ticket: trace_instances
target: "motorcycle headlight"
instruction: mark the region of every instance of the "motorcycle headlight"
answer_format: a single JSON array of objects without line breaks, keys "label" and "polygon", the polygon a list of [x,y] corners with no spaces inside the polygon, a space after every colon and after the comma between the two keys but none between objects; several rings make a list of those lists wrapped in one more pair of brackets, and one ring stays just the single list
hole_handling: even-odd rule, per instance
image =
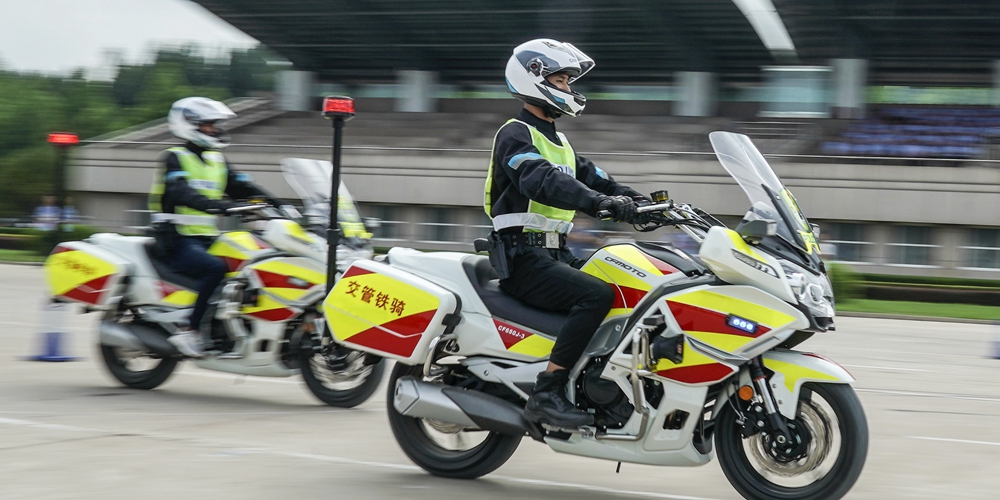
[{"label": "motorcycle headlight", "polygon": [[835,317],[832,288],[828,278],[824,275],[815,275],[787,261],[780,261],[786,278],[794,294],[798,299],[799,303],[808,308],[815,317],[822,318],[831,318]]}]

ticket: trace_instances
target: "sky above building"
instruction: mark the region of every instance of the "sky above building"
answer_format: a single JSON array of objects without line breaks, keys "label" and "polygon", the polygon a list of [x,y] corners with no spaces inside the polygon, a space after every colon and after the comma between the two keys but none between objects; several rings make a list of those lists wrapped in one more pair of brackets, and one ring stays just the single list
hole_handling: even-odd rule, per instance
[{"label": "sky above building", "polygon": [[0,68],[15,71],[31,71],[52,74],[66,74],[83,67],[91,78],[114,77],[110,72],[118,61],[133,63],[150,60],[158,47],[197,44],[206,56],[225,55],[230,49],[251,47],[257,44],[256,40],[228,24],[195,3],[187,0],[0,0]]}]

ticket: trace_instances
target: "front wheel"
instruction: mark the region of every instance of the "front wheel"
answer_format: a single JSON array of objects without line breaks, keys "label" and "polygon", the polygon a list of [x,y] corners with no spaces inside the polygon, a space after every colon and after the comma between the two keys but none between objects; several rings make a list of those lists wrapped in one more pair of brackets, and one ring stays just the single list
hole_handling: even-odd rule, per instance
[{"label": "front wheel", "polygon": [[780,452],[765,433],[760,432],[743,439],[734,402],[724,402],[725,406],[718,416],[715,440],[721,467],[732,485],[743,497],[753,500],[837,500],[844,496],[852,487],[861,473],[866,459],[868,446],[868,426],[862,406],[851,386],[844,384],[824,384],[806,383],[800,393],[798,414],[795,420],[788,422],[790,429],[802,438],[803,446],[791,456]]},{"label": "front wheel", "polygon": [[304,381],[314,396],[327,405],[344,408],[352,408],[366,401],[376,390],[384,375],[385,359],[379,359],[375,364],[368,364],[364,353],[347,349],[328,341],[321,349],[315,350],[308,346],[304,346],[300,350],[299,364]]},{"label": "front wheel", "polygon": [[391,429],[402,450],[416,464],[433,475],[461,479],[473,479],[494,471],[507,461],[519,445],[521,437],[480,430],[466,430],[463,426],[434,420],[404,416],[395,409],[394,400],[396,381],[403,376],[413,376],[422,380],[423,366],[409,366],[397,363],[391,373],[387,393],[387,409]]}]

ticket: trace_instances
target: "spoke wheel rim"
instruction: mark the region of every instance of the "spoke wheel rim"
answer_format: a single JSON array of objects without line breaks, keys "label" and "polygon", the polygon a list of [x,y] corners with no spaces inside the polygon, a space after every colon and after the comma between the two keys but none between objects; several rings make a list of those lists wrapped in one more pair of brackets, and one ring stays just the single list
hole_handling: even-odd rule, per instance
[{"label": "spoke wheel rim", "polygon": [[121,347],[114,347],[112,350],[119,365],[130,372],[137,374],[148,372],[156,368],[159,364],[161,360],[150,356],[149,353]]},{"label": "spoke wheel rim", "polygon": [[839,456],[841,441],[839,422],[830,417],[836,414],[827,402],[821,398],[819,402],[813,399],[801,400],[799,406],[799,413],[793,424],[802,428],[801,435],[805,435],[809,440],[803,456],[788,460],[775,456],[770,437],[760,433],[743,440],[743,449],[752,467],[766,480],[776,485],[788,488],[799,488],[818,482],[830,473]]},{"label": "spoke wheel rim", "polygon": [[[346,391],[354,389],[362,385],[366,380],[373,370],[373,365],[364,365],[364,354],[356,351],[352,351],[341,357],[334,356],[333,344],[327,344],[321,351],[313,354],[309,359],[310,367],[315,377],[326,388],[335,391]],[[330,367],[333,362],[345,365],[346,369],[336,370]]]}]

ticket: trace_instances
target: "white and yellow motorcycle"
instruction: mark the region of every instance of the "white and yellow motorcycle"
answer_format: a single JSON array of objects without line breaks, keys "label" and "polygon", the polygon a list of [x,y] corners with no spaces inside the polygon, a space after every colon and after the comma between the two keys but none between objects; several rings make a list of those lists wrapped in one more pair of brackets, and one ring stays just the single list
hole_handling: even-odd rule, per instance
[{"label": "white and yellow motorcycle", "polygon": [[400,446],[413,461],[434,475],[471,479],[491,472],[508,460],[524,435],[548,444],[554,451],[615,461],[668,466],[696,466],[709,462],[716,449],[722,468],[732,484],[747,499],[839,499],[853,486],[863,467],[869,445],[866,418],[847,371],[828,358],[793,349],[815,333],[834,330],[833,296],[812,227],[768,164],[746,136],[716,131],[709,136],[719,160],[749,197],[751,206],[740,226],[731,231],[704,211],[654,195],[654,204],[639,208],[651,218],[642,230],[675,225],[702,243],[698,258],[661,243],[612,244],[597,251],[581,270],[607,282],[615,290],[616,304],[571,372],[568,393],[578,407],[595,415],[595,425],[581,428],[545,428],[526,421],[522,410],[537,375],[543,369],[565,315],[533,308],[502,292],[486,256],[391,249],[385,262],[356,261],[324,301],[323,309],[334,339],[342,345],[398,361],[389,381],[388,406],[390,425]]},{"label": "white and yellow motorcycle", "polygon": [[[332,406],[353,407],[368,399],[381,382],[385,364],[382,358],[333,343],[323,327],[318,307],[326,292],[327,270],[327,240],[297,224],[298,211],[259,204],[231,208],[229,215],[239,216],[249,229],[226,232],[215,239],[207,252],[224,260],[230,272],[213,297],[201,328],[208,346],[207,357],[192,360],[203,369],[239,374],[274,377],[302,376],[311,392],[321,401]],[[151,390],[166,381],[184,357],[166,338],[188,317],[196,297],[197,279],[174,271],[158,254],[154,238],[100,232],[84,240],[57,245],[44,264],[46,277],[53,300],[82,303],[88,311],[100,311],[99,342],[103,361],[113,377],[126,386]],[[362,234],[342,239],[337,268],[350,264],[352,259],[372,257],[371,246]],[[313,164],[282,164],[289,182],[298,190],[294,177],[317,175]],[[306,183],[311,189],[330,192],[329,174],[325,183]]]}]

